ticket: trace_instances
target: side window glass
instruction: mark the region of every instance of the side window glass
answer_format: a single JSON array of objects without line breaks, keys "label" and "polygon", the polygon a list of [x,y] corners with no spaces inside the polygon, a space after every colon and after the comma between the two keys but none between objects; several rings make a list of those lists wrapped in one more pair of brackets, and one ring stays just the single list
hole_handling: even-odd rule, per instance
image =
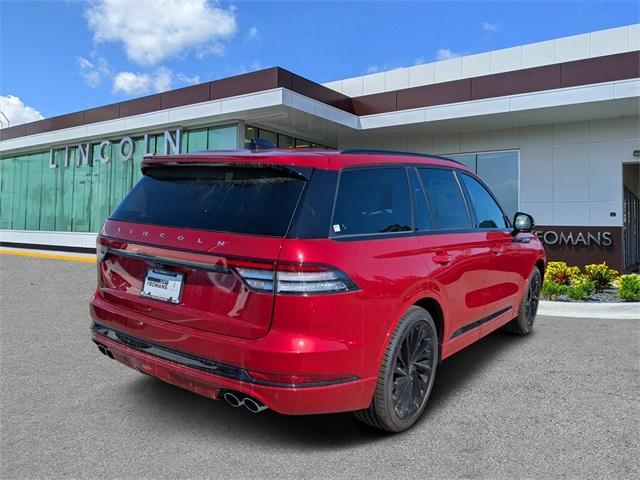
[{"label": "side window glass", "polygon": [[430,212],[427,205],[425,195],[414,167],[409,169],[410,184],[413,196],[415,215],[415,230],[420,231],[429,230],[433,228],[433,224]]},{"label": "side window glass", "polygon": [[465,203],[457,181],[452,171],[447,169],[425,168],[418,169],[427,195],[427,196],[435,224],[434,228],[439,230],[448,229],[465,229],[470,228],[470,223]]},{"label": "side window glass", "polygon": [[342,171],[332,224],[332,234],[336,236],[344,235],[384,233],[410,231],[412,222],[407,175],[404,168],[372,168]]},{"label": "side window glass", "polygon": [[508,227],[501,209],[483,185],[469,175],[461,174],[458,176],[465,187],[476,218],[476,228],[488,228],[499,229]]}]

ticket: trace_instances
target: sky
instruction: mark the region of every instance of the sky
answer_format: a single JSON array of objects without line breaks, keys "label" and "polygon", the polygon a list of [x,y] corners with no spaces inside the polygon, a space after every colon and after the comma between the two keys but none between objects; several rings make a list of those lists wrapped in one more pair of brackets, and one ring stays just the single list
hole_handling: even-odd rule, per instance
[{"label": "sky", "polygon": [[[635,23],[640,21],[640,5],[638,1],[441,1],[286,1],[144,0],[46,0],[0,0],[0,109],[12,125],[94,107],[144,95],[279,65],[319,83],[370,73]],[[0,115],[0,123],[7,127],[7,119]]]}]

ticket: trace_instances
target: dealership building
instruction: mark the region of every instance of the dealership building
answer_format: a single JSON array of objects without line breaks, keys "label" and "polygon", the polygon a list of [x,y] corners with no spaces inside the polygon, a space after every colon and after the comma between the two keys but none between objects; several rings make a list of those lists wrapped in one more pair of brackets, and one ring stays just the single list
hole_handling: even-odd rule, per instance
[{"label": "dealership building", "polygon": [[454,158],[476,171],[492,189],[509,215],[520,210],[534,215],[537,233],[544,241],[549,257],[581,265],[605,260],[617,269],[638,270],[640,233],[640,24],[626,26],[413,66],[320,84],[277,67],[0,129],[0,244],[78,249],[94,248],[99,227],[140,176],[139,166],[144,155],[243,148],[254,138],[264,138],[281,148],[372,148],[430,153]]}]

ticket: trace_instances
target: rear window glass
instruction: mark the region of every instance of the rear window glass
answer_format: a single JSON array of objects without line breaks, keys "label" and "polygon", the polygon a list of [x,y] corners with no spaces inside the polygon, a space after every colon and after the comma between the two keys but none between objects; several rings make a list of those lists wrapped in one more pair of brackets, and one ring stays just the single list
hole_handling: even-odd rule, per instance
[{"label": "rear window glass", "polygon": [[407,175],[404,168],[367,168],[369,169],[347,170],[341,173],[338,194],[332,224],[332,231],[334,235],[370,234],[411,231],[411,211]]},{"label": "rear window glass", "polygon": [[139,223],[235,233],[284,237],[305,183],[304,179],[289,171],[275,168],[214,166],[172,166],[150,168],[112,215],[110,219]]},{"label": "rear window glass", "polygon": [[463,229],[471,227],[465,203],[459,186],[451,170],[445,169],[419,169],[420,175],[428,198],[435,224],[435,229]]}]

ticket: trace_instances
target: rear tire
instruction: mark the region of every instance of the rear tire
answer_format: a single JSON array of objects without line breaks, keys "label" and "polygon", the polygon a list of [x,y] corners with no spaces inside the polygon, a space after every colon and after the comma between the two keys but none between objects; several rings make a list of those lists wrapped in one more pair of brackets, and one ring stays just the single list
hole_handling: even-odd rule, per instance
[{"label": "rear tire", "polygon": [[398,432],[408,429],[419,419],[425,408],[433,386],[439,355],[437,330],[430,314],[422,308],[413,306],[404,314],[392,336],[385,352],[379,373],[376,388],[371,405],[366,409],[353,412],[357,419],[375,428],[392,432]]},{"label": "rear tire", "polygon": [[535,266],[527,283],[526,289],[521,302],[517,316],[503,327],[506,332],[518,335],[525,335],[530,333],[533,329],[537,311],[542,283],[542,278],[540,270]]}]

